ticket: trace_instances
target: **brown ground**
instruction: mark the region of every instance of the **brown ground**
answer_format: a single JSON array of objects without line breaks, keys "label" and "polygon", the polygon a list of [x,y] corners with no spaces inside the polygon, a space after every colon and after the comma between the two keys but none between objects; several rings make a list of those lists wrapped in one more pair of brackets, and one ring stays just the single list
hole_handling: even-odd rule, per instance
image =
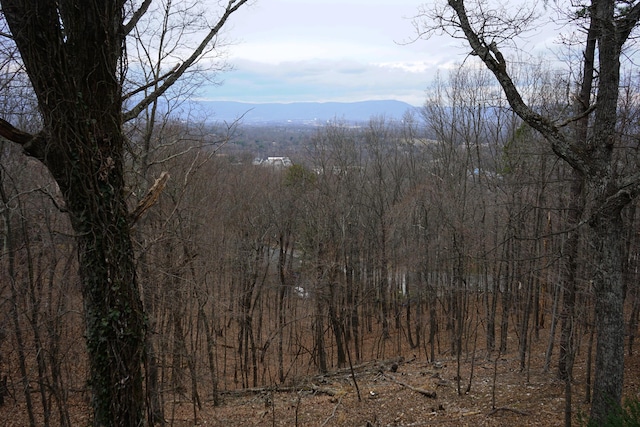
[{"label": "brown ground", "polygon": [[[297,386],[285,389],[260,389],[223,393],[223,403],[215,408],[209,400],[194,414],[193,406],[187,402],[168,402],[165,415],[170,426],[314,426],[457,426],[564,426],[564,384],[555,378],[553,369],[548,374],[542,371],[545,340],[541,339],[534,346],[529,372],[520,372],[517,352],[513,351],[499,358],[496,364],[478,352],[470,392],[464,393],[469,381],[471,360],[463,361],[461,369],[461,396],[457,392],[457,364],[453,357],[440,357],[435,365],[410,354],[403,360],[399,359],[366,363],[355,367],[357,381],[360,391],[360,402],[349,369],[338,370],[328,375],[311,377],[301,381]],[[574,370],[573,397],[574,425],[584,425],[576,422],[579,414],[588,414],[588,405],[584,404],[585,391],[584,350],[578,356]],[[0,409],[0,426],[27,426],[28,421],[23,403],[10,399]],[[635,355],[626,358],[625,396],[638,398],[640,389],[640,356]],[[74,426],[88,426],[87,400],[71,409]],[[494,368],[496,368],[495,408],[492,404]],[[436,392],[437,398],[426,397],[422,392]]]},{"label": "brown ground", "polygon": [[[197,415],[197,425],[230,426],[475,426],[564,426],[564,384],[556,379],[552,373],[545,373],[537,366],[542,366],[543,354],[533,355],[529,375],[520,372],[516,353],[510,353],[498,359],[495,396],[495,409],[492,403],[494,363],[486,360],[477,361],[470,392],[464,393],[468,383],[470,360],[462,370],[462,395],[457,395],[456,360],[443,359],[435,365],[417,358],[398,363],[397,372],[392,372],[393,361],[365,364],[357,367],[356,375],[361,397],[360,402],[348,370],[342,370],[328,376],[311,378],[304,384],[299,386],[300,390],[254,392],[242,395],[226,395],[220,407],[205,406]],[[588,414],[588,406],[584,404],[584,363],[576,367],[576,379],[573,385],[573,413],[574,425],[581,425],[578,421],[579,414]],[[640,382],[640,356],[627,357],[625,395],[636,396]],[[175,405],[176,426],[190,426],[195,425],[191,405]],[[420,391],[436,392],[436,399],[427,397]]]}]

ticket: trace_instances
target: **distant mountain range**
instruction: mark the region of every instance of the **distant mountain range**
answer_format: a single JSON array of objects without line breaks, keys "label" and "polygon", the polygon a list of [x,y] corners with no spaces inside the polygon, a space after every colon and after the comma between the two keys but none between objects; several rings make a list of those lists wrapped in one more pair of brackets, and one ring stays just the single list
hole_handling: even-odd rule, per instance
[{"label": "distant mountain range", "polygon": [[351,102],[347,103],[339,102],[305,102],[283,103],[248,103],[228,101],[195,101],[194,103],[199,109],[203,110],[212,121],[232,121],[242,116],[242,123],[249,124],[283,123],[312,124],[317,124],[332,120],[351,122],[366,122],[375,117],[383,117],[390,120],[401,120],[406,112],[417,108],[407,103],[393,100],[377,100],[373,101]]}]

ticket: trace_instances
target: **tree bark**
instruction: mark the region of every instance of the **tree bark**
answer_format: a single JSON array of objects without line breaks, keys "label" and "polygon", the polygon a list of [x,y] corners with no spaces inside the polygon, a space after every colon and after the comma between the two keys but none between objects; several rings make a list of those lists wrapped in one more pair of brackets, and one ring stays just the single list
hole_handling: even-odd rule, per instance
[{"label": "tree bark", "polygon": [[611,407],[620,403],[622,391],[624,368],[624,316],[622,307],[624,302],[623,285],[621,274],[622,256],[621,240],[623,233],[623,223],[620,214],[616,212],[609,216],[599,219],[593,224],[592,229],[594,235],[592,240],[593,250],[600,255],[595,268],[594,280],[595,302],[596,338],[595,369],[591,416],[593,420],[603,420]]}]

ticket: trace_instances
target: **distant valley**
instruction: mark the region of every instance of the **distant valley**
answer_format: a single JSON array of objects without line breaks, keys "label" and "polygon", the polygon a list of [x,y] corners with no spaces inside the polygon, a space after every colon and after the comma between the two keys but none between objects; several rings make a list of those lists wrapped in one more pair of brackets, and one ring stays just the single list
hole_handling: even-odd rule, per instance
[{"label": "distant valley", "polygon": [[305,102],[283,103],[248,103],[228,101],[192,101],[192,106],[207,116],[207,121],[230,122],[242,117],[242,123],[246,125],[253,125],[275,123],[284,123],[318,125],[333,120],[349,122],[366,122],[375,117],[383,117],[389,120],[401,120],[407,111],[416,109],[416,107],[404,102],[392,100],[378,100],[374,101],[350,102]]}]

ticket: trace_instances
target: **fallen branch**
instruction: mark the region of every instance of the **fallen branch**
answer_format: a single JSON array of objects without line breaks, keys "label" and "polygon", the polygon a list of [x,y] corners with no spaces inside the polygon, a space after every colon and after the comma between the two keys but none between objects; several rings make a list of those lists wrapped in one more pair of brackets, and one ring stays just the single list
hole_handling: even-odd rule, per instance
[{"label": "fallen branch", "polygon": [[510,411],[520,415],[527,416],[530,414],[528,413],[514,408],[506,407],[497,407],[499,408],[495,408],[486,415],[489,416],[493,415],[499,411]]},{"label": "fallen branch", "polygon": [[329,396],[335,396],[340,394],[344,394],[341,390],[325,387],[320,387],[315,385],[311,385],[310,389],[316,394],[325,394]]},{"label": "fallen branch", "polygon": [[333,410],[332,414],[321,424],[321,427],[322,427],[326,426],[331,419],[335,417],[336,413],[338,408],[341,404],[342,397],[340,397],[340,398],[334,407]]},{"label": "fallen branch", "polygon": [[249,395],[268,393],[290,393],[307,392],[320,395],[337,396],[345,393],[343,390],[326,387],[321,387],[313,384],[309,385],[286,387],[281,386],[275,387],[261,387],[247,388],[235,390],[220,390],[218,394],[229,396],[239,397]]},{"label": "fallen branch", "polygon": [[408,384],[399,380],[392,376],[387,374],[383,374],[384,378],[390,379],[392,381],[402,386],[429,398],[436,399],[438,394],[434,391],[427,390],[420,388],[415,387]]},{"label": "fallen branch", "polygon": [[251,395],[255,395],[269,393],[288,393],[295,392],[301,390],[301,388],[289,387],[275,387],[277,388],[271,387],[259,387],[247,388],[232,390],[220,390],[217,392],[221,395],[235,397],[241,397]]}]

